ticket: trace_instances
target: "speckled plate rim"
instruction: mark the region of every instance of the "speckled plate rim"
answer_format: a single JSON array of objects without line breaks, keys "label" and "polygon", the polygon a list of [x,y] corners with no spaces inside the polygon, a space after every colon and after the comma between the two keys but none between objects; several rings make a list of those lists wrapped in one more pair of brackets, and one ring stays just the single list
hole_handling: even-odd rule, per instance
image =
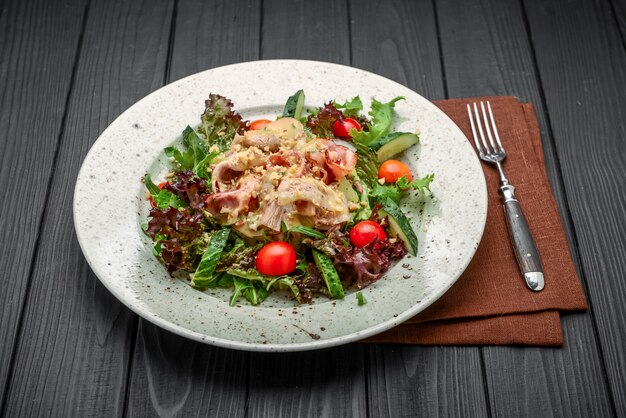
[{"label": "speckled plate rim", "polygon": [[[85,158],[77,179],[75,191],[73,212],[76,232],[81,249],[91,268],[104,285],[115,297],[140,316],[153,323],[176,334],[202,342],[228,348],[252,351],[300,351],[317,349],[339,345],[362,339],[387,330],[405,321],[425,309],[443,295],[456,281],[465,269],[473,257],[483,234],[487,213],[487,193],[485,180],[480,163],[466,137],[451,119],[426,99],[404,86],[378,75],[366,71],[340,65],[315,61],[293,60],[266,60],[228,65],[209,70],[186,77],[157,90],[135,104],[121,115],[105,130],[94,144]],[[476,208],[472,219],[467,219],[475,225],[464,244],[463,259],[458,260],[452,273],[428,292],[427,296],[411,307],[378,323],[326,339],[322,339],[291,343],[255,342],[247,342],[232,338],[224,338],[192,330],[176,321],[169,320],[146,309],[146,306],[131,297],[120,285],[119,281],[125,278],[113,277],[94,249],[95,244],[87,232],[83,222],[88,211],[81,206],[86,190],[80,186],[90,187],[87,179],[93,176],[93,164],[97,158],[95,150],[112,140],[110,134],[127,114],[138,111],[144,103],[161,95],[166,91],[188,82],[196,77],[204,77],[217,71],[228,71],[234,74],[243,69],[258,67],[260,72],[270,69],[280,72],[282,68],[290,68],[297,67],[301,72],[300,76],[307,76],[306,67],[322,68],[329,73],[340,72],[361,75],[371,82],[380,82],[390,93],[390,97],[397,95],[409,96],[408,100],[417,100],[420,106],[439,118],[438,122],[444,125],[450,136],[464,140],[455,144],[461,146],[463,157],[470,163],[476,194],[474,204]],[[313,70],[309,77],[317,76]],[[124,207],[112,209],[124,211]],[[442,148],[441,152],[451,152]],[[110,214],[115,215],[115,210]]]}]

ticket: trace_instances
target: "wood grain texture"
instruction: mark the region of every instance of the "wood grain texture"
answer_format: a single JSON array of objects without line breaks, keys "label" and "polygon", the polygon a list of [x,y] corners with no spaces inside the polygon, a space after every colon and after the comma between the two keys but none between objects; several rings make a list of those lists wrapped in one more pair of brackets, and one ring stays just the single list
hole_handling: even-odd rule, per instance
[{"label": "wood grain texture", "polygon": [[406,417],[419,416],[432,417],[436,416],[447,417],[485,417],[489,415],[478,348],[460,347],[429,347],[378,345],[372,347],[367,365],[368,374],[369,402],[370,417]]},{"label": "wood grain texture", "polygon": [[350,40],[348,30],[347,0],[336,1],[332,0],[315,1],[299,0],[287,2],[279,0],[263,0],[263,25],[261,39],[261,59],[285,58],[314,60],[325,61],[342,64],[349,64],[350,58]]},{"label": "wood grain texture", "polygon": [[[249,415],[256,417],[283,417],[300,416],[305,417],[366,416],[366,392],[363,348],[355,344],[345,346],[316,352],[273,354],[251,353],[250,360]],[[349,43],[347,6],[344,1],[307,2],[302,0],[291,2],[287,8],[284,2],[273,0],[264,0],[261,52],[262,58],[296,58],[320,60],[349,65]]]},{"label": "wood grain texture", "polygon": [[6,416],[120,416],[123,411],[134,326],[134,316],[105,289],[90,270],[78,246],[72,222],[72,199],[76,177],[81,163],[91,145],[106,126],[127,107],[162,83],[166,59],[166,48],[173,2],[149,2],[93,1],[89,10],[84,38],[67,115],[67,122],[60,144],[57,162],[43,223],[41,241],[30,280],[32,289],[28,297],[6,409]]},{"label": "wood grain texture", "polygon": [[[196,342],[165,331],[140,318],[128,395],[128,416],[244,416],[247,402],[250,353],[223,349]],[[176,10],[175,27],[168,82],[211,68],[232,63],[259,59],[260,4],[245,1],[209,2],[198,0],[187,1],[179,0]]]},{"label": "wood grain texture", "polygon": [[[455,97],[470,97],[488,95],[515,95],[530,102],[535,106],[542,130],[546,163],[554,192],[562,214],[571,248],[575,248],[576,239],[569,221],[566,200],[552,138],[545,115],[541,91],[534,65],[532,49],[524,22],[523,10],[517,1],[481,1],[469,7],[459,8],[458,3],[450,0],[438,0],[437,5],[446,78],[449,94]],[[609,416],[613,407],[602,366],[601,352],[594,335],[594,326],[591,315],[569,315],[563,319],[565,343],[562,350],[520,349],[508,347],[487,347],[483,350],[492,412],[498,416],[543,416],[551,414],[567,416]],[[523,200],[524,190],[517,190]],[[580,261],[575,257],[580,270]]]},{"label": "wood grain texture", "polygon": [[194,342],[166,331],[142,319],[140,324],[134,358],[132,378],[128,398],[128,416],[135,417],[151,416],[170,417],[209,416],[239,417],[245,415],[245,405],[248,370],[247,353],[214,347]]},{"label": "wood grain texture", "polygon": [[363,352],[364,347],[355,343],[345,346],[313,352],[289,353],[254,353],[251,357],[251,377],[249,407],[249,417],[366,417],[367,402],[365,388]]},{"label": "wood grain texture", "polygon": [[445,87],[440,60],[435,13],[431,2],[415,2],[403,0],[397,0],[386,2],[364,2],[353,0],[350,3],[352,43],[352,65],[375,73],[393,80],[412,89],[426,98],[433,100],[445,98]]},{"label": "wood grain texture", "polygon": [[[72,71],[78,45],[86,1],[78,0],[69,5],[58,6],[46,1],[32,2],[9,1],[0,3],[0,211],[0,241],[4,250],[0,253],[0,315],[2,322],[0,329],[0,394],[5,392],[28,282],[45,204],[46,194],[62,124]],[[24,198],[26,190],[28,198]]]},{"label": "wood grain texture", "polygon": [[626,0],[609,0],[609,3],[611,3],[613,15],[617,22],[621,33],[622,43],[626,49]]},{"label": "wood grain texture", "polygon": [[604,1],[555,1],[550,3],[529,2],[525,5],[552,128],[577,239],[590,302],[616,411],[619,416],[626,416],[626,327],[623,319],[626,315],[626,217],[626,195],[624,188],[626,184],[626,157],[624,145],[626,125],[626,55],[623,42],[608,3]]},{"label": "wood grain texture", "polygon": [[[368,401],[370,416],[443,416],[488,416],[488,409],[478,348],[376,345],[369,348],[366,366],[368,381]],[[428,98],[445,98],[443,73],[440,64],[435,15],[431,2],[396,1],[364,4],[354,0],[351,4],[353,65],[385,76],[409,87]]]},{"label": "wood grain texture", "polygon": [[168,82],[208,69],[239,62],[259,59],[259,53],[261,13],[261,3],[241,0],[229,1],[179,0],[175,24],[176,29],[172,51],[172,56]]}]

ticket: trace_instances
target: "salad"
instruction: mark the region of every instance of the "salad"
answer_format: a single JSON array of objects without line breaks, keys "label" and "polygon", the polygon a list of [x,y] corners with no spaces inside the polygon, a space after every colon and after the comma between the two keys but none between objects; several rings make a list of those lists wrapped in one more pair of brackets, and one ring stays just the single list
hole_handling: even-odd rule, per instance
[{"label": "salad", "polygon": [[[391,132],[394,104],[404,97],[397,97],[385,103],[373,99],[367,115],[358,96],[343,103],[330,101],[319,108],[305,109],[305,93],[301,90],[288,98],[282,114],[274,120],[245,121],[233,108],[231,100],[217,94],[210,94],[197,127],[185,127],[180,145],[165,148],[164,153],[171,159],[172,169],[157,185],[148,173],[143,178],[151,208],[143,231],[152,239],[154,253],[172,276],[184,279],[200,290],[219,287],[234,289],[229,303],[234,306],[243,296],[252,306],[261,303],[273,290],[287,290],[298,303],[311,303],[316,295],[342,299],[347,288],[362,289],[378,280],[397,259],[417,252],[417,237],[399,205],[411,189],[426,195],[435,175],[415,178],[408,166],[392,158],[419,142],[418,132]],[[358,290],[356,296],[359,305],[367,302]]]}]

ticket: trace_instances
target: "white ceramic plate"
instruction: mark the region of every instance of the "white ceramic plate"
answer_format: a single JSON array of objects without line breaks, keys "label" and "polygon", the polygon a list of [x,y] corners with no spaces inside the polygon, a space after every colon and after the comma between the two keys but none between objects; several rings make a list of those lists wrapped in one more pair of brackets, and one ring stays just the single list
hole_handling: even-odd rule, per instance
[{"label": "white ceramic plate", "polygon": [[[151,322],[183,336],[211,344],[238,349],[264,351],[293,351],[314,349],[347,343],[387,330],[417,314],[435,301],[453,284],[469,263],[481,238],[487,214],[487,192],[480,164],[466,137],[452,121],[429,101],[404,86],[377,75],[350,67],[320,62],[292,60],[269,60],[230,65],[195,74],[166,86],[142,99],[117,118],[102,134],[88,153],[78,176],[74,198],[74,221],[81,248],[92,269],[107,288],[128,307]],[[408,151],[402,158],[419,177],[434,171],[436,177],[431,187],[434,195],[422,208],[410,197],[404,207],[420,240],[418,257],[407,257],[397,264],[379,281],[363,291],[368,303],[359,307],[354,293],[349,291],[344,300],[317,299],[313,304],[300,306],[282,295],[271,295],[261,306],[250,306],[244,301],[236,307],[228,307],[228,291],[199,292],[184,282],[170,278],[163,267],[152,255],[149,241],[140,230],[149,208],[141,178],[148,171],[158,180],[167,170],[167,162],[161,157],[163,148],[175,142],[186,125],[196,126],[209,93],[219,93],[234,101],[236,110],[249,119],[280,114],[286,98],[299,89],[305,90],[307,106],[318,106],[332,99],[340,101],[359,95],[368,109],[372,97],[384,102],[400,94],[407,99],[397,103],[393,131],[421,131],[421,144]]]}]

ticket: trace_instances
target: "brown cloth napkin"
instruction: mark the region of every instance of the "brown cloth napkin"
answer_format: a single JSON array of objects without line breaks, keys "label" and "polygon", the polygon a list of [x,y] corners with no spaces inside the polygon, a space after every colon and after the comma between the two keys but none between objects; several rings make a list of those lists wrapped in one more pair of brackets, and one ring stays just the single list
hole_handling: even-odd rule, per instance
[{"label": "brown cloth napkin", "polygon": [[516,188],[516,195],[523,209],[536,243],[544,269],[545,287],[542,292],[533,292],[527,288],[517,265],[510,242],[503,209],[498,191],[499,179],[495,168],[482,164],[488,187],[488,217],[482,240],[471,263],[451,289],[429,308],[395,328],[364,341],[430,345],[505,345],[562,346],[563,338],[560,320],[560,311],[586,311],[586,302],[579,278],[575,270],[555,200],[549,184],[545,168],[539,127],[532,104],[520,103],[515,97],[485,97],[474,99],[455,99],[435,102],[462,130],[469,139],[473,142],[466,107],[467,103],[483,100],[490,101],[502,141],[507,153],[504,168],[511,182]]}]

